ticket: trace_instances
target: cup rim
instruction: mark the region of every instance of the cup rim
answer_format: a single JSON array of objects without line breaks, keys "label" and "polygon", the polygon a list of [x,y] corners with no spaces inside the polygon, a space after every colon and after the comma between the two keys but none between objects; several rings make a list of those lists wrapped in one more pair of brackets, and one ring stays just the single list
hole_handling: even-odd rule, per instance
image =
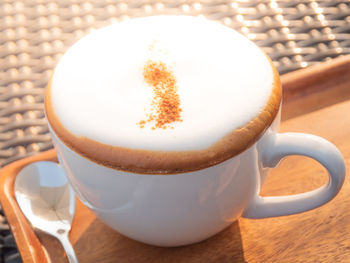
[{"label": "cup rim", "polygon": [[199,170],[210,167],[225,161],[239,154],[247,149],[255,143],[265,132],[270,126],[278,114],[282,98],[282,91],[280,78],[277,70],[268,56],[266,56],[270,63],[273,73],[273,87],[267,102],[264,107],[257,116],[252,119],[244,126],[235,130],[218,141],[206,149],[201,150],[179,151],[159,151],[127,148],[108,145],[95,141],[89,138],[76,136],[63,126],[53,109],[51,98],[51,78],[47,86],[45,96],[44,103],[45,113],[50,126],[60,140],[73,151],[98,164],[121,171],[145,174],[175,174],[189,172]]}]

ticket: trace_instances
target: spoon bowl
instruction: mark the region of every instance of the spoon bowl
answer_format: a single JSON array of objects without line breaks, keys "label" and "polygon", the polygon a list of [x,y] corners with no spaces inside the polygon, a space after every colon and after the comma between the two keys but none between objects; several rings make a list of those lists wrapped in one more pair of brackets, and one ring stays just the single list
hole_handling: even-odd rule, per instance
[{"label": "spoon bowl", "polygon": [[71,228],[71,224],[75,213],[75,195],[67,180],[63,170],[58,164],[52,162],[44,161],[30,164],[23,168],[17,175],[14,187],[15,197],[20,208],[27,219],[33,227],[56,237],[61,243],[65,250],[70,263],[78,262],[72,246],[69,240],[68,235]]}]

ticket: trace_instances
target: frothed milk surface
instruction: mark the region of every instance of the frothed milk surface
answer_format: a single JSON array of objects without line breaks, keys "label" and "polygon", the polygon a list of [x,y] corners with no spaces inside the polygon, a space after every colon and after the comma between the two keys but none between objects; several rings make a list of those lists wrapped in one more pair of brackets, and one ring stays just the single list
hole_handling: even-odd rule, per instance
[{"label": "frothed milk surface", "polygon": [[[76,43],[63,57],[56,68],[51,83],[52,107],[57,117],[65,128],[77,137],[84,137],[108,145],[128,148],[161,151],[182,151],[206,149],[235,130],[243,127],[259,114],[265,106],[273,89],[274,75],[269,60],[255,45],[235,31],[218,23],[199,18],[180,16],[159,16],[136,19],[109,26],[91,33]],[[162,128],[155,127],[155,120],[147,121],[149,114],[157,110],[151,105],[154,98],[154,91],[144,76],[145,66],[151,61],[164,64],[175,80],[176,92],[179,99],[179,120],[164,124]]]},{"label": "frothed milk surface", "polygon": [[52,130],[62,142],[75,152],[101,165],[120,170],[144,174],[168,174],[188,172],[209,167],[224,161],[244,151],[256,142],[277,116],[281,100],[281,87],[278,73],[268,58],[257,46],[235,31],[221,24],[201,18],[182,16],[158,16],[130,20],[100,29],[83,38],[70,48],[58,64],[47,88],[45,100],[45,111]]}]

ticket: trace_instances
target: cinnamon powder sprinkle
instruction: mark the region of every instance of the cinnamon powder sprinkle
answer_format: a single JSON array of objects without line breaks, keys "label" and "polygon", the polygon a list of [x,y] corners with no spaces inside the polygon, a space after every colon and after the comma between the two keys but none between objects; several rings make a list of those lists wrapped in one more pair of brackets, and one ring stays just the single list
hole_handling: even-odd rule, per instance
[{"label": "cinnamon powder sprinkle", "polygon": [[147,114],[148,120],[141,120],[138,124],[140,128],[144,128],[146,123],[154,121],[155,123],[152,129],[154,130],[157,128],[163,129],[172,128],[169,124],[177,121],[181,122],[182,120],[180,114],[182,110],[180,107],[180,100],[179,96],[177,92],[177,82],[175,77],[172,71],[162,62],[157,62],[149,60],[146,64],[143,70],[143,76],[146,83],[153,88],[153,93],[154,95],[152,100],[151,105],[150,113]]}]

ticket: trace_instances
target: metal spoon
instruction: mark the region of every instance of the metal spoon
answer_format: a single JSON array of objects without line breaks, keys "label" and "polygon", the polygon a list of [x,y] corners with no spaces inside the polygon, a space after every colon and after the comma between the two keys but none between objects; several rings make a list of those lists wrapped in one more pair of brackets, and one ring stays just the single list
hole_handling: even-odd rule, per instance
[{"label": "metal spoon", "polygon": [[15,190],[15,197],[23,213],[34,228],[39,229],[57,238],[61,243],[66,252],[69,263],[77,263],[78,261],[72,246],[69,240],[68,235],[71,228],[71,224],[75,213],[75,196],[73,190],[69,185],[63,170],[56,163],[43,161],[30,164],[23,168],[17,175],[14,188]]}]

